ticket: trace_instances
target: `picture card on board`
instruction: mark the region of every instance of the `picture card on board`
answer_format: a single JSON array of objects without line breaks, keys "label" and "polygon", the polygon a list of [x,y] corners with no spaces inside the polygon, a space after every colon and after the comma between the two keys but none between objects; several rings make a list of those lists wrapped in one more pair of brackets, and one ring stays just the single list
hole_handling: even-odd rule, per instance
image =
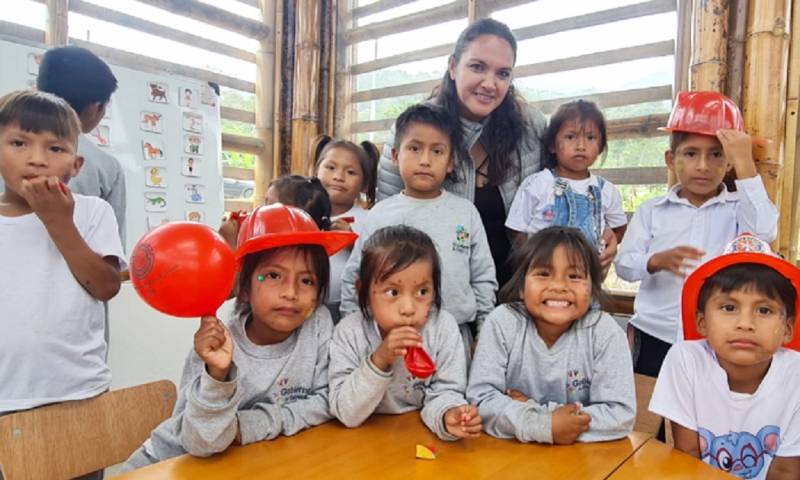
[{"label": "picture card on board", "polygon": [[148,187],[163,188],[167,188],[167,171],[165,167],[146,167],[145,185]]},{"label": "picture card on board", "polygon": [[151,81],[147,83],[147,97],[150,102],[161,103],[165,104],[168,103],[168,88],[167,84],[159,82]]},{"label": "picture card on board", "polygon": [[142,111],[140,114],[140,130],[156,133],[162,133],[162,115],[159,113],[146,111]]},{"label": "picture card on board", "polygon": [[142,143],[143,149],[144,159],[152,161],[155,160],[163,160],[165,157],[165,153],[162,141],[156,140],[143,140]]},{"label": "picture card on board", "polygon": [[183,116],[182,127],[186,131],[197,133],[202,133],[203,129],[203,118],[202,114],[197,113],[193,112],[183,112]]},{"label": "picture card on board", "polygon": [[198,184],[187,184],[185,187],[185,201],[188,203],[205,203],[205,186]]},{"label": "picture card on board", "polygon": [[110,146],[110,125],[100,124],[89,132],[88,136],[91,141],[96,145],[102,147],[106,147]]},{"label": "picture card on board", "polygon": [[145,211],[150,212],[166,212],[168,205],[166,192],[152,191],[144,191],[145,205]]},{"label": "picture card on board", "polygon": [[201,155],[203,152],[203,140],[201,136],[193,134],[184,135],[184,152],[195,155]]},{"label": "picture card on board", "polygon": [[189,177],[199,177],[201,168],[202,161],[202,157],[190,156],[182,158],[182,166],[181,171],[182,175]]}]

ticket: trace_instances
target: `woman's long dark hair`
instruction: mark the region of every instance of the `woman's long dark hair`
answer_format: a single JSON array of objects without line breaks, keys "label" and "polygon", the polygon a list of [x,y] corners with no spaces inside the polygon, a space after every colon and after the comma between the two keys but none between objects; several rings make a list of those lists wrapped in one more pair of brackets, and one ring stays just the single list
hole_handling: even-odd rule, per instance
[{"label": "woman's long dark hair", "polygon": [[[499,185],[513,174],[519,174],[519,163],[514,160],[526,129],[526,119],[524,114],[525,100],[515,92],[514,86],[510,85],[508,92],[502,102],[490,115],[489,121],[484,128],[481,137],[481,143],[490,159],[488,163],[488,176],[490,185]],[[483,35],[494,35],[506,41],[511,47],[515,62],[517,53],[517,41],[508,26],[498,21],[489,18],[476,21],[467,27],[458,38],[454,51],[450,58],[455,64],[459,62],[463,53],[471,42]],[[440,105],[456,120],[461,116],[455,82],[446,71],[439,86],[435,87],[429,99]],[[454,149],[463,159],[469,152],[460,151],[464,148],[460,145],[453,145]]]}]

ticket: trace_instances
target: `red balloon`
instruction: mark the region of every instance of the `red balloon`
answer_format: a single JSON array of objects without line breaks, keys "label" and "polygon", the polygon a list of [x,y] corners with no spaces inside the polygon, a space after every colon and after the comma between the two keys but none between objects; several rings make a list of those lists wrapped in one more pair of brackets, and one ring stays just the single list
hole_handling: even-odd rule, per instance
[{"label": "red balloon", "polygon": [[408,348],[404,359],[407,370],[414,376],[421,379],[424,379],[432,375],[436,370],[434,362],[424,349],[417,347]]},{"label": "red balloon", "polygon": [[215,314],[220,305],[227,299],[235,279],[236,263],[233,251],[219,234],[207,226],[192,222],[172,222],[160,226],[145,234],[135,245],[131,258],[131,280],[137,292],[146,303],[160,312],[177,317],[196,317]]}]

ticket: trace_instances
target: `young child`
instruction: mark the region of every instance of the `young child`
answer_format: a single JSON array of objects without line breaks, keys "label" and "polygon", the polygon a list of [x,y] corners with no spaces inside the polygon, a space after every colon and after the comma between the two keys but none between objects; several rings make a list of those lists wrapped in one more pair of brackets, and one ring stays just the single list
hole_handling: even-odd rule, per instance
[{"label": "young child", "polygon": [[489,315],[481,333],[471,368],[467,396],[469,403],[478,405],[487,433],[500,438],[515,438],[522,442],[567,444],[615,439],[626,436],[633,427],[636,408],[631,361],[623,331],[608,313],[589,308],[593,296],[601,297],[602,272],[596,250],[579,230],[567,227],[548,227],[536,233],[514,251],[511,262],[518,268],[500,293],[501,305]]},{"label": "young child", "polygon": [[[716,257],[738,234],[749,232],[768,242],[776,237],[778,212],[768,197],[761,178],[757,175],[751,149],[751,138],[744,132],[741,113],[733,101],[717,92],[681,92],[678,97],[666,129],[670,134],[670,148],[665,154],[666,164],[679,181],[666,195],[644,202],[635,212],[615,263],[617,276],[629,282],[641,281],[628,331],[633,348],[634,372],[656,377],[669,347],[681,337],[679,303],[684,277],[698,261]],[[722,180],[732,167],[735,171],[737,192],[728,191]]]},{"label": "young child", "polygon": [[248,216],[242,224],[236,256],[242,262],[238,282],[236,317],[226,325],[214,317],[203,317],[184,368],[178,400],[172,417],[155,429],[150,438],[126,461],[125,470],[137,468],[185,453],[200,456],[208,456],[225,450],[232,444],[245,444],[295,433],[330,420],[328,400],[328,350],[333,328],[327,309],[321,303],[325,296],[329,271],[328,256],[352,243],[353,233],[320,231],[308,214],[297,208],[276,204],[261,207]]},{"label": "young child", "polygon": [[800,269],[772,254],[767,244],[749,234],[735,240],[724,254],[702,265],[688,277],[683,290],[683,319],[686,338],[693,340],[676,343],[666,356],[651,399],[650,410],[671,420],[675,447],[740,478],[770,480],[800,478],[800,357],[797,352],[783,347],[800,348],[800,338],[795,331],[800,283]]},{"label": "young child", "polygon": [[45,92],[17,91],[0,97],[0,173],[5,182],[5,190],[0,197],[0,299],[4,331],[0,338],[0,415],[56,402],[89,398],[108,390],[112,376],[106,362],[107,344],[104,335],[104,302],[114,297],[120,288],[120,267],[126,264],[112,208],[104,200],[73,193],[65,184],[80,171],[84,159],[75,153],[81,126],[77,115],[64,100]]},{"label": "young child", "polygon": [[548,152],[544,160],[544,169],[526,178],[517,191],[506,221],[506,227],[514,231],[517,240],[552,225],[568,226],[578,228],[601,253],[604,248],[602,234],[606,227],[611,228],[620,241],[628,221],[622,207],[622,198],[618,189],[610,182],[601,177],[593,175],[589,170],[601,153],[605,152],[607,147],[606,124],[602,113],[594,103],[586,100],[578,100],[561,105],[552,116],[545,134],[544,144]]},{"label": "young child", "polygon": [[[315,175],[321,182],[330,197],[332,212],[332,229],[359,233],[361,224],[365,219],[368,211],[360,205],[359,199],[363,193],[366,197],[366,207],[371,207],[375,201],[376,168],[380,155],[376,146],[367,140],[358,145],[346,140],[335,140],[324,134],[317,138],[315,152]],[[329,302],[326,304],[334,317],[334,324],[338,323],[341,294],[341,281],[345,266],[351,253],[351,249],[344,249],[331,258],[331,274]]]},{"label": "young child", "polygon": [[[441,308],[441,271],[435,246],[426,234],[412,227],[400,225],[381,228],[374,233],[364,245],[357,286],[360,310],[344,318],[336,328],[331,346],[330,381],[330,403],[333,414],[348,427],[357,427],[374,413],[395,414],[421,409],[422,420],[430,430],[443,440],[477,437],[481,430],[481,420],[476,407],[468,405],[463,397],[466,384],[466,364],[457,324],[453,317]],[[417,379],[411,375],[404,364],[403,358],[409,347],[421,347],[430,355],[436,367],[435,373],[426,379]]]},{"label": "young child", "polygon": [[446,112],[433,105],[421,104],[407,108],[396,120],[393,157],[406,187],[402,192],[378,203],[370,211],[346,267],[342,280],[342,316],[356,310],[358,306],[355,284],[357,279],[363,245],[372,233],[385,226],[404,224],[420,229],[432,238],[442,262],[442,290],[443,308],[454,316],[460,327],[464,339],[467,358],[469,358],[474,334],[493,307],[497,285],[493,260],[479,212],[470,201],[443,190],[442,186],[446,176],[453,171],[451,138],[457,127]]}]

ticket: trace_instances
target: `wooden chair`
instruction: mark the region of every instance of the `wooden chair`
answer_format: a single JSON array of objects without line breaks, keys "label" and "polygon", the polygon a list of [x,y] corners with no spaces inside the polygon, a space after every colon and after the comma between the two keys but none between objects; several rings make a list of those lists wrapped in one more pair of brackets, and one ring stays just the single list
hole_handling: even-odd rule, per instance
[{"label": "wooden chair", "polygon": [[108,392],[90,399],[53,404],[0,417],[0,465],[6,480],[63,479],[84,475],[122,462],[147,439],[154,428],[171,415],[176,399],[176,388],[172,382],[163,380],[134,387]]},{"label": "wooden chair", "polygon": [[662,417],[649,411],[648,407],[655,385],[656,379],[642,374],[634,373],[637,407],[636,422],[635,420],[634,430],[655,435],[657,433],[662,421]]}]

